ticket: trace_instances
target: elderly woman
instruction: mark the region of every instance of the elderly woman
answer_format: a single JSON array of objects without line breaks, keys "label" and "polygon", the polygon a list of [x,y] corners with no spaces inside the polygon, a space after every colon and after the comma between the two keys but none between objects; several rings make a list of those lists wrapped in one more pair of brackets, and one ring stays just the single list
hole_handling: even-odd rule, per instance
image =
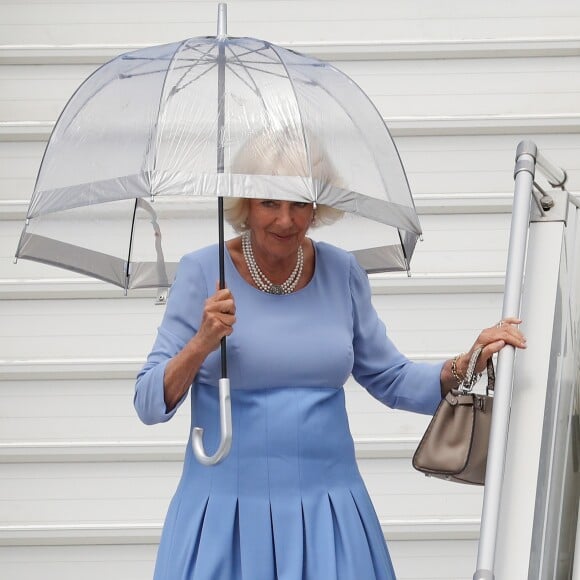
[{"label": "elderly woman", "polygon": [[305,203],[248,198],[229,203],[227,216],[241,235],[227,242],[225,271],[228,289],[215,290],[218,273],[218,249],[215,245],[186,255],[181,261],[153,350],[137,379],[135,405],[140,418],[148,424],[170,420],[191,389],[193,423],[205,429],[205,446],[211,454],[219,442],[218,382],[220,375],[219,344],[222,337],[228,336],[234,436],[231,452],[218,466],[201,466],[187,445],[182,477],[168,512],[157,557],[155,580],[393,580],[395,575],[379,522],[356,464],[354,446],[347,419],[343,386],[351,374],[371,395],[390,407],[432,415],[445,392],[456,386],[466,370],[472,350],[483,345],[477,371],[485,368],[487,359],[507,344],[522,348],[526,344],[514,318],[482,331],[468,353],[438,364],[414,364],[395,348],[373,306],[367,276],[350,253],[306,237],[310,227],[338,216],[332,209]]}]

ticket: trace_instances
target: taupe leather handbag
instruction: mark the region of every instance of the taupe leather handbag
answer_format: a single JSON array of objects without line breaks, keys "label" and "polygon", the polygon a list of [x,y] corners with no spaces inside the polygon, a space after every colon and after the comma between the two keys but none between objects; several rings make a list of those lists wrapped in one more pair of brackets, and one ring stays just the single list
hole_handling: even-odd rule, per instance
[{"label": "taupe leather handbag", "polygon": [[484,485],[485,477],[495,381],[493,362],[489,359],[487,365],[488,384],[485,395],[473,393],[475,363],[481,352],[480,348],[473,353],[464,382],[458,388],[449,392],[439,405],[413,457],[412,466],[426,475],[466,484]]}]

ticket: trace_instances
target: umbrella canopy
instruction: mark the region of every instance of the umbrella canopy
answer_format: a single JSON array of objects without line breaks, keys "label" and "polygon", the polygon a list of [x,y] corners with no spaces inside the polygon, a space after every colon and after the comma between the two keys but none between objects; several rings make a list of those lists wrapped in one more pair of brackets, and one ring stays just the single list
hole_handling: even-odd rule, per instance
[{"label": "umbrella canopy", "polygon": [[[330,64],[257,39],[216,36],[195,38],[122,54],[95,71],[75,92],[57,121],[44,154],[16,256],[59,266],[101,279],[126,289],[171,286],[178,259],[195,245],[190,219],[215,212],[207,198],[249,197],[314,202],[343,210],[346,216],[330,227],[323,227],[313,232],[313,238],[330,241],[354,252],[362,266],[371,272],[406,270],[421,230],[403,167],[385,123],[368,97],[350,78]],[[280,160],[273,165],[264,161],[275,153]]]}]

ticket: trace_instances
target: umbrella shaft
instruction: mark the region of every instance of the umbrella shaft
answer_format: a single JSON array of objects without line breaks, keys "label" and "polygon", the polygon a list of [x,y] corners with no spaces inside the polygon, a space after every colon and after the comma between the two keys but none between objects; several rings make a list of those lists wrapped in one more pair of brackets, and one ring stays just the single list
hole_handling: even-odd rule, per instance
[{"label": "umbrella shaft", "polygon": [[[219,43],[218,52],[218,112],[217,125],[218,129],[217,134],[217,157],[216,162],[218,174],[224,174],[224,141],[225,119],[225,44],[223,40]],[[225,279],[225,243],[224,228],[223,205],[223,197],[219,196],[218,201],[219,252],[219,284],[221,289],[226,288]],[[226,344],[226,339],[224,336],[221,341],[221,379],[228,378],[227,367]],[[220,3],[220,14],[225,13],[225,6]]]}]

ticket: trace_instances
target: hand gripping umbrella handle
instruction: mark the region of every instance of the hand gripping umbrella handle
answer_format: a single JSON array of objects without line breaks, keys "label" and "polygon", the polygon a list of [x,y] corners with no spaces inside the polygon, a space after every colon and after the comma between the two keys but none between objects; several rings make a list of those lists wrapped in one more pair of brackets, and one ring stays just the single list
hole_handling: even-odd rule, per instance
[{"label": "hand gripping umbrella handle", "polygon": [[192,445],[193,451],[198,461],[202,464],[208,466],[214,465],[218,463],[226,457],[230,450],[232,442],[232,427],[231,410],[230,387],[230,382],[228,378],[221,378],[219,382],[220,430],[221,434],[219,446],[213,456],[207,456],[203,444],[203,428],[195,427],[192,432]]}]

